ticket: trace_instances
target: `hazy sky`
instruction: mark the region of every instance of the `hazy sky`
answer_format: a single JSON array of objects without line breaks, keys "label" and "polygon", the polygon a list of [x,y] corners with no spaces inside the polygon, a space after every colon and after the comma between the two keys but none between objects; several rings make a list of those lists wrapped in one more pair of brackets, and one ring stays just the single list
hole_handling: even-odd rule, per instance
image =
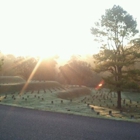
[{"label": "hazy sky", "polygon": [[44,56],[45,55],[49,56],[53,54],[58,54],[64,57],[68,56],[72,54],[92,54],[97,52],[98,50],[97,44],[92,40],[94,39],[89,29],[94,25],[94,22],[98,20],[105,11],[105,9],[111,8],[114,4],[122,6],[122,7],[136,18],[137,18],[138,26],[140,27],[139,2],[138,0],[129,1],[123,0],[104,0],[106,1],[100,0],[1,0],[0,3],[0,51],[6,53],[13,53],[17,55],[40,55]]}]

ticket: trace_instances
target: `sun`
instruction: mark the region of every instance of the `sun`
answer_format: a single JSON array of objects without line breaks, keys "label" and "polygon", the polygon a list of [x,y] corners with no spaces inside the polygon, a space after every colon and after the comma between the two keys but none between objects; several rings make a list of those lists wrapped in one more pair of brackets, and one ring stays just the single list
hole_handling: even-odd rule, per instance
[{"label": "sun", "polygon": [[46,47],[36,47],[35,45],[35,48],[29,47],[23,47],[25,48],[20,50],[16,49],[16,48],[12,50],[11,48],[11,50],[9,49],[2,52],[5,54],[12,54],[16,56],[16,57],[20,56],[24,56],[24,57],[28,56],[33,57],[38,57],[42,59],[47,58],[51,58],[53,57],[58,58],[62,60],[69,60],[70,58],[73,54],[72,52],[68,51],[64,51],[64,49],[60,49],[60,50],[52,48],[49,48],[49,49]]},{"label": "sun", "polygon": [[29,55],[34,56],[39,56],[41,58],[52,58],[53,57],[58,58],[63,60],[67,60],[70,59],[71,55],[72,57],[72,53],[70,53],[63,51],[62,52],[53,50],[49,50],[45,51],[38,51],[31,54]]}]

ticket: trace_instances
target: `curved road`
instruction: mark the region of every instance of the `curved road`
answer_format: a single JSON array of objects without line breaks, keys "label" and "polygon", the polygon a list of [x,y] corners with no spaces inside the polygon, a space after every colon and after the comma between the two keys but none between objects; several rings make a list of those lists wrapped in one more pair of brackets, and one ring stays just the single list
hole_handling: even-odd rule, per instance
[{"label": "curved road", "polygon": [[0,140],[140,140],[140,124],[128,122],[115,121],[111,120],[102,119],[86,117],[72,115],[57,113],[40,111],[15,107],[6,106],[0,105]]}]

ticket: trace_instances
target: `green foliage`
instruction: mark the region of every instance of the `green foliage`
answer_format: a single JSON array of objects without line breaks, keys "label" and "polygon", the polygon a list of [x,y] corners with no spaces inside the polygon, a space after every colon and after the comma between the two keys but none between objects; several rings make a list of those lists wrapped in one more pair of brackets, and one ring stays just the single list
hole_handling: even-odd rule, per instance
[{"label": "green foliage", "polygon": [[31,57],[17,57],[14,63],[14,69],[16,73],[16,74],[21,76],[27,80],[31,74],[35,67],[37,63],[37,60],[35,58]]},{"label": "green foliage", "polygon": [[[5,93],[10,92],[21,92],[23,89],[24,91],[31,90],[39,90],[47,88],[60,87],[62,87],[61,84],[55,81],[49,81],[41,82],[37,82],[31,81],[31,82],[29,81],[28,83],[24,82],[14,83],[4,84],[0,84],[0,93],[4,93],[5,91]],[[15,77],[13,77],[13,82],[15,79]]]},{"label": "green foliage", "polygon": [[1,59],[0,62],[0,71],[4,62],[4,59]]},{"label": "green foliage", "polygon": [[3,60],[2,55],[0,51],[0,72],[4,63],[4,58]]},{"label": "green foliage", "polygon": [[15,84],[16,83],[21,83],[25,82],[25,80],[19,76],[0,76],[0,84],[5,83],[9,83],[7,84],[11,83]]},{"label": "green foliage", "polygon": [[[97,41],[101,43],[101,49],[99,53],[93,56],[95,60],[95,66],[94,70],[97,72],[108,72],[108,76],[104,77],[105,85],[109,88],[114,91],[116,91],[120,94],[122,90],[125,90],[125,88],[138,88],[138,84],[135,80],[136,75],[134,74],[140,75],[139,70],[137,70],[133,68],[134,64],[139,61],[140,56],[139,52],[140,48],[139,42],[138,40],[134,40],[130,43],[128,44],[133,37],[138,33],[137,27],[137,23],[132,16],[132,15],[128,14],[122,7],[114,5],[113,8],[106,10],[105,15],[103,15],[99,21],[100,22],[95,23],[95,28],[94,26],[91,30],[92,34],[94,35]],[[121,107],[121,97],[119,94],[118,101],[119,99],[118,107]]]},{"label": "green foliage", "polygon": [[71,88],[63,91],[59,91],[57,94],[58,97],[64,99],[70,99],[77,98],[83,96],[91,95],[91,90],[89,88],[85,87],[73,87],[75,88]]},{"label": "green foliage", "polygon": [[55,58],[47,58],[49,59],[45,58],[47,59],[39,59],[38,62],[38,66],[35,73],[35,79],[42,80],[55,80],[57,72],[56,73],[56,69],[57,61],[56,63]]},{"label": "green foliage", "polygon": [[96,74],[98,73],[93,72],[91,66],[86,62],[85,61],[72,59],[69,63],[65,65],[60,67],[59,70],[60,68],[60,75],[67,81],[64,83],[71,84],[80,85],[84,85],[93,87],[97,86],[97,85],[101,80],[101,78]]},{"label": "green foliage", "polygon": [[0,72],[1,74],[0,75],[7,76],[11,76],[15,75],[15,72],[13,68],[14,66],[14,62],[16,58],[14,55],[10,54],[2,54],[2,57],[4,61],[3,62],[2,68]]},{"label": "green foliage", "polygon": [[121,44],[121,47],[124,43],[124,39],[131,39],[134,35],[138,33],[138,30],[136,29],[137,25],[137,23],[135,19],[133,19],[132,15],[129,14],[119,6],[114,5],[113,8],[109,9],[106,10],[105,15],[102,15],[102,16],[98,23],[97,21],[95,24],[95,27],[92,28],[91,31],[93,35],[95,35],[97,41],[104,43],[104,45],[107,45],[108,47],[112,47],[117,49]]}]

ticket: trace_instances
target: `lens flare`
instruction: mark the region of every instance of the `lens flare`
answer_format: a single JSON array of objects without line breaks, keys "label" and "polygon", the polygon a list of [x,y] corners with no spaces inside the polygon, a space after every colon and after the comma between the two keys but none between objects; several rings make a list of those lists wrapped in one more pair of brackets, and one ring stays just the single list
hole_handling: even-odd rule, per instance
[{"label": "lens flare", "polygon": [[97,86],[101,87],[102,85],[102,83]]},{"label": "lens flare", "polygon": [[103,79],[97,86],[95,89],[97,89],[97,90],[101,88],[103,86],[104,82]]}]

